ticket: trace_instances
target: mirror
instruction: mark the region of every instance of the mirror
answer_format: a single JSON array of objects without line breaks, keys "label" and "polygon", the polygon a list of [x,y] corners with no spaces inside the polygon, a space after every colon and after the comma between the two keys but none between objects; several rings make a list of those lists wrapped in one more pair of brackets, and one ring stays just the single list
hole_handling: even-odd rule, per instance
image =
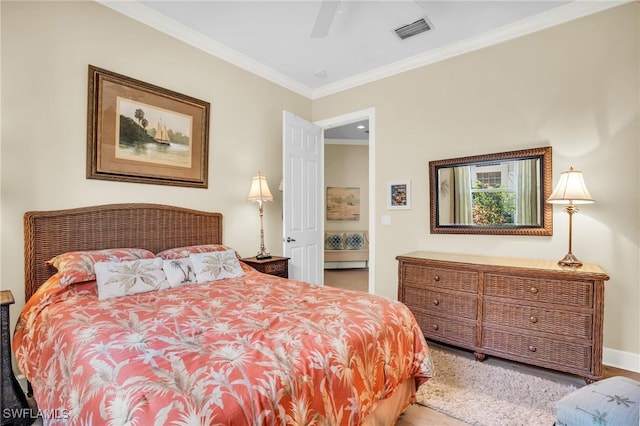
[{"label": "mirror", "polygon": [[551,146],[531,149],[435,161],[429,162],[431,217],[431,233],[481,234],[547,236],[552,234],[552,206],[545,202],[551,193],[552,177],[552,153]]}]

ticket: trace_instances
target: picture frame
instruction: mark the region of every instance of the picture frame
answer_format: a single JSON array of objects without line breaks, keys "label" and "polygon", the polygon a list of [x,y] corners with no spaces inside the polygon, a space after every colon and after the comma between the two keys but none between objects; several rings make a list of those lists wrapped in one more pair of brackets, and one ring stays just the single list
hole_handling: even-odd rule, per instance
[{"label": "picture frame", "polygon": [[204,188],[208,187],[209,122],[210,103],[97,67],[89,65],[87,136],[87,178],[116,181]]},{"label": "picture frame", "polygon": [[411,201],[410,180],[402,180],[400,181],[387,182],[387,208],[392,210],[401,209],[411,209]]},{"label": "picture frame", "polygon": [[331,221],[360,221],[360,187],[326,187],[326,220]]}]

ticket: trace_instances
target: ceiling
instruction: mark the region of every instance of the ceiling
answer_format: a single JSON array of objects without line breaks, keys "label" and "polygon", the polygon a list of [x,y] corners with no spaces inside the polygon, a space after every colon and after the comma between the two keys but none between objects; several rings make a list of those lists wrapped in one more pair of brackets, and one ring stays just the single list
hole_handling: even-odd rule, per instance
[{"label": "ceiling", "polygon": [[[389,0],[367,1],[350,0],[336,1],[217,1],[188,1],[184,0],[126,1],[97,0],[104,5],[312,99],[437,61],[606,9],[627,2],[612,0],[589,0],[567,1],[557,0],[447,1]],[[393,30],[422,18],[431,25],[432,29],[402,41]],[[336,11],[318,18],[319,11],[332,5]],[[312,30],[319,29],[327,33],[312,38]]]},{"label": "ceiling", "polygon": [[324,133],[325,143],[337,143],[329,140],[333,140],[368,141],[369,137],[369,124],[368,120],[363,120],[331,128],[324,129]]}]

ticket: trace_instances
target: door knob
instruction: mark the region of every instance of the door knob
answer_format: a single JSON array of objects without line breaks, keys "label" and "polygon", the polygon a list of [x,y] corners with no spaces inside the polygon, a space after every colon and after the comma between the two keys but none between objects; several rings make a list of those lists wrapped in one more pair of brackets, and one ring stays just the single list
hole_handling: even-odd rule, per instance
[{"label": "door knob", "polygon": [[295,242],[296,240],[290,237],[287,237],[286,242]]}]

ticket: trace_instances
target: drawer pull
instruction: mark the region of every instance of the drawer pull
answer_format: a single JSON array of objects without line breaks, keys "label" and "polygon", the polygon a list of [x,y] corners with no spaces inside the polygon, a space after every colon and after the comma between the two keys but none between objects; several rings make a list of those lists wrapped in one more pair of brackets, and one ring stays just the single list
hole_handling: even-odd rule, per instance
[{"label": "drawer pull", "polygon": [[531,290],[530,288],[531,293],[536,294],[538,293],[538,288],[536,287],[531,287]]},{"label": "drawer pull", "polygon": [[434,329],[432,330],[438,330],[439,328],[440,327],[436,324],[433,324],[432,328]]},{"label": "drawer pull", "polygon": [[435,299],[434,301],[433,299],[433,304],[436,306],[438,306],[440,302],[438,301],[440,300]]},{"label": "drawer pull", "polygon": [[531,323],[536,323],[538,322],[538,318],[534,316],[531,316],[530,319]]},{"label": "drawer pull", "polygon": [[437,275],[434,276],[434,281],[440,281],[440,277]]},{"label": "drawer pull", "polygon": [[537,348],[535,346],[531,345],[528,348],[528,350],[531,352],[536,352],[537,350]]}]

